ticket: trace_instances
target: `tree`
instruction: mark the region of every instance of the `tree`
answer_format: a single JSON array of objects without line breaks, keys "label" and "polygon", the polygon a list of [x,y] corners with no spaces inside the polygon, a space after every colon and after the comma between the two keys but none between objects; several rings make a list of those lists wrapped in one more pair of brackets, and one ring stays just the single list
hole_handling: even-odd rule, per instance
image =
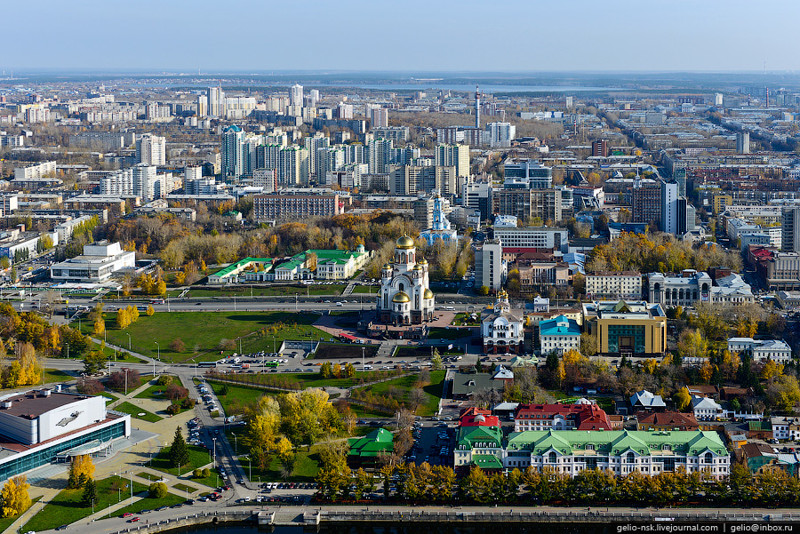
[{"label": "tree", "polygon": [[800,386],[797,379],[793,376],[785,375],[780,375],[771,379],[766,389],[766,394],[768,402],[779,409],[785,411],[791,410],[797,402],[800,402]]},{"label": "tree", "polygon": [[153,315],[154,315],[155,311],[152,305],[148,305],[148,307],[146,311],[146,315],[149,317]]},{"label": "tree", "polygon": [[324,362],[320,367],[320,374],[321,378],[330,378],[332,375],[332,363],[330,362]]},{"label": "tree", "polygon": [[585,332],[580,335],[580,352],[586,356],[592,356],[596,354],[598,349],[597,344],[597,337],[587,332]]},{"label": "tree", "polygon": [[189,452],[185,441],[182,435],[181,428],[179,427],[176,429],[173,441],[170,447],[169,456],[172,466],[177,468],[186,464],[189,462]]},{"label": "tree", "polygon": [[98,498],[97,493],[97,488],[94,480],[90,479],[85,484],[83,487],[84,489],[81,500],[81,505],[85,507],[92,506],[94,502],[96,502]]},{"label": "tree", "polygon": [[182,339],[177,338],[171,342],[169,346],[170,350],[174,352],[182,353],[186,350],[186,346]]},{"label": "tree", "polygon": [[28,484],[25,474],[9,479],[4,485],[0,494],[2,501],[2,517],[13,517],[19,515],[30,507],[31,503],[29,492],[30,484]]},{"label": "tree", "polygon": [[347,378],[353,378],[355,375],[356,371],[355,366],[351,363],[349,362],[345,365],[344,370],[344,377]]},{"label": "tree", "polygon": [[443,369],[443,362],[440,354],[439,353],[438,349],[434,349],[433,357],[431,358],[432,370],[437,371]]},{"label": "tree", "polygon": [[68,482],[68,488],[75,489],[83,487],[88,481],[93,480],[95,471],[95,467],[91,458],[89,455],[81,455],[79,456],[73,457],[70,467]]},{"label": "tree", "polygon": [[102,336],[105,331],[105,322],[102,317],[98,317],[93,323],[93,327],[92,334],[96,336]]},{"label": "tree", "polygon": [[691,396],[687,388],[683,387],[677,391],[673,397],[673,402],[674,400],[676,406],[679,411],[684,411],[690,406],[691,402]]},{"label": "tree", "polygon": [[84,372],[88,375],[92,375],[98,373],[106,368],[107,360],[106,355],[100,350],[88,352],[84,359]]},{"label": "tree", "polygon": [[161,499],[165,498],[168,494],[168,489],[167,485],[163,482],[154,482],[149,487],[149,497],[156,499]]},{"label": "tree", "polygon": [[481,296],[485,296],[489,294],[489,287],[487,286],[481,286],[476,290],[477,294]]}]

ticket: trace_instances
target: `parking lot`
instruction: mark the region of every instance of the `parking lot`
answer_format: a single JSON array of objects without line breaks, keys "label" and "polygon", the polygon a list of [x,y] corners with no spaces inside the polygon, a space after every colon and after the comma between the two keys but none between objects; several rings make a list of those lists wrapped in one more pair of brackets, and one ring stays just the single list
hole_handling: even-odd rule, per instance
[{"label": "parking lot", "polygon": [[456,431],[454,423],[440,422],[427,422],[417,421],[414,426],[413,435],[415,441],[414,446],[407,456],[407,461],[421,464],[426,462],[432,465],[452,466],[452,453],[455,445]]}]

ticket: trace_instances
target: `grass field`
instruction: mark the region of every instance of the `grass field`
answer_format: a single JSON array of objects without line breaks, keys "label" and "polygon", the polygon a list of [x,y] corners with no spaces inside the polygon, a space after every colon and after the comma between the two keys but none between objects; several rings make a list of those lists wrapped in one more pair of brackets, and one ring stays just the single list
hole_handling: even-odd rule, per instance
[{"label": "grass field", "polygon": [[149,497],[149,495],[134,503],[118,510],[114,512],[115,517],[119,517],[126,513],[138,514],[143,510],[152,510],[164,506],[171,506],[185,501],[185,498],[171,493],[168,493],[166,497],[159,499]]},{"label": "grass field", "polygon": [[100,395],[106,397],[108,400],[112,402],[118,400],[118,398],[115,394],[105,391],[104,391],[100,393]]},{"label": "grass field", "polygon": [[260,385],[287,388],[303,389],[313,387],[330,387],[347,388],[393,376],[398,373],[394,371],[356,371],[354,378],[322,378],[319,372],[309,373],[279,373],[239,374],[224,375],[226,380],[232,380],[245,385]]},{"label": "grass field", "polygon": [[[21,532],[41,531],[53,529],[63,524],[72,524],[92,514],[92,506],[81,506],[80,502],[82,498],[83,489],[65,489],[59,493],[38,513],[22,527]],[[94,507],[95,512],[100,511],[111,505],[118,503],[120,497],[130,496],[129,481],[119,476],[114,476],[96,481],[98,498]],[[139,494],[147,490],[146,486],[134,481],[133,486],[134,495]]]},{"label": "grass field", "polygon": [[[374,296],[376,295],[380,288],[376,286],[355,285],[352,294],[361,294],[368,295],[370,294]],[[366,301],[366,296],[365,299]]]},{"label": "grass field", "polygon": [[[187,312],[157,313],[150,317],[142,314],[137,321],[124,330],[115,328],[116,312],[105,313],[108,330],[108,343],[128,347],[128,334],[130,334],[132,350],[151,357],[157,357],[159,345],[162,362],[182,362],[196,357],[197,361],[215,360],[234,351],[226,351],[221,355],[217,347],[222,339],[236,340],[242,336],[242,352],[253,352],[264,350],[273,351],[273,334],[258,335],[259,331],[282,322],[274,337],[274,342],[278,347],[285,339],[312,340],[327,338],[328,334],[312,326],[319,315],[310,313],[298,314],[283,312]],[[169,348],[170,344],[179,337],[184,343],[186,348],[183,352],[175,352]],[[86,334],[91,328],[87,321],[82,326]],[[239,351],[237,342],[235,352]]]},{"label": "grass field", "polygon": [[172,485],[174,489],[183,492],[187,492],[192,493],[196,491],[198,489],[195,487],[189,486],[185,484],[181,483],[180,483]]},{"label": "grass field", "polygon": [[151,468],[176,476],[182,475],[199,468],[206,466],[212,462],[211,454],[205,448],[187,444],[189,455],[189,463],[179,468],[172,467],[169,457],[169,447],[164,448],[154,457],[150,463]]},{"label": "grass field", "polygon": [[[226,415],[235,415],[243,413],[246,406],[256,403],[261,396],[266,395],[274,394],[257,387],[252,387],[236,385],[209,380],[208,383],[218,398]],[[225,396],[220,393],[227,388]]]},{"label": "grass field", "polygon": [[215,288],[193,287],[186,296],[193,298],[203,298],[240,296],[244,297],[257,296],[289,296],[294,297],[295,293],[301,296],[322,295],[340,295],[346,286],[345,284],[321,284],[305,285],[301,284],[293,285],[255,286],[248,286],[228,288]]},{"label": "grass field", "polygon": [[[127,401],[122,403],[121,403],[113,408],[114,410],[129,414],[133,417],[149,422],[156,422],[162,419],[162,418],[148,411],[134,405]],[[143,413],[146,415],[138,415]]]},{"label": "grass field", "polygon": [[[5,532],[11,524],[19,518],[19,514],[14,516],[0,519],[0,533]],[[37,503],[42,497],[37,497],[32,499],[31,506]],[[29,509],[29,508],[22,512],[23,513]]]},{"label": "grass field", "polygon": [[[410,393],[415,387],[419,378],[419,374],[412,374],[365,387],[364,389],[380,397],[384,397],[388,398],[394,395],[400,396],[397,401],[408,401]],[[445,371],[430,371],[430,383],[423,388],[426,397],[424,402],[419,406],[416,413],[421,416],[429,416],[434,415],[437,411],[442,392],[442,385],[445,375]],[[353,404],[351,407],[355,412],[357,405]]]},{"label": "grass field", "polygon": [[[168,400],[164,394],[168,386],[162,386],[154,383],[152,383],[156,381],[151,381],[152,385],[135,396],[135,398],[143,398],[157,400]],[[173,377],[173,383],[180,385],[180,381],[177,377]]]},{"label": "grass field", "polygon": [[44,376],[44,383],[51,383],[67,381],[74,380],[75,377],[63,371],[54,369],[45,369]]},{"label": "grass field", "polygon": [[[365,358],[372,359],[377,355],[378,349],[378,345],[366,344],[334,343],[324,342],[319,344],[317,351],[313,356],[313,359],[320,360],[336,358],[346,358],[357,359],[359,364],[362,356],[362,348]],[[342,321],[348,321],[344,317]],[[341,321],[337,319],[337,324]]]}]

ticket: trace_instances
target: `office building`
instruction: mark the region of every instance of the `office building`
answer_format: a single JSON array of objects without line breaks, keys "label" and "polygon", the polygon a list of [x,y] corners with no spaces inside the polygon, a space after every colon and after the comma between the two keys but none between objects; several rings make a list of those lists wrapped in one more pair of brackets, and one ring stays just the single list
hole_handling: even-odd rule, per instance
[{"label": "office building", "polygon": [[561,189],[510,189],[494,189],[491,196],[492,202],[492,213],[499,215],[512,215],[523,221],[527,221],[534,218],[539,218],[544,223],[549,224],[558,222],[562,220],[562,212]]},{"label": "office building", "polygon": [[647,357],[660,356],[666,351],[667,319],[663,309],[659,303],[652,304],[642,301],[597,301],[583,304],[583,328],[591,335],[596,336],[598,353],[613,356],[642,356]]},{"label": "office building", "polygon": [[508,253],[518,253],[542,251],[557,251],[563,253],[568,252],[568,230],[561,228],[535,227],[531,226],[525,227],[508,227],[495,225],[492,229],[492,234],[495,239],[499,239],[503,244],[503,252]]},{"label": "office building", "polygon": [[650,224],[659,227],[661,218],[661,190],[660,183],[651,181],[647,182],[637,180],[631,193],[632,205],[632,216],[633,222]]},{"label": "office building", "polygon": [[637,272],[598,272],[596,273],[587,273],[585,279],[586,295],[588,299],[607,300],[617,299],[634,300],[638,300],[643,298],[643,291],[642,275]]},{"label": "office building", "polygon": [[165,137],[157,136],[147,133],[136,139],[136,162],[148,165],[166,165],[166,152]]},{"label": "office building", "polygon": [[678,187],[676,183],[670,183],[661,181],[660,186],[660,228],[662,232],[677,235],[680,227],[685,227],[685,217],[683,224],[679,225],[678,220],[679,211],[678,206]]},{"label": "office building", "polygon": [[648,281],[649,301],[653,303],[659,303],[669,307],[684,306],[693,306],[698,302],[711,302],[712,279],[707,273],[686,269],[678,276],[670,276],[659,273],[652,273],[648,275]]},{"label": "office building", "polygon": [[477,287],[486,287],[492,292],[500,290],[507,276],[507,270],[506,263],[502,257],[502,243],[496,239],[486,240],[481,244],[477,245],[475,249],[475,283]]},{"label": "office building", "polygon": [[0,431],[3,453],[0,457],[0,477],[5,480],[51,463],[68,461],[77,455],[92,455],[112,451],[121,439],[130,436],[131,430],[130,415],[115,412],[111,413],[106,410],[106,399],[101,396],[76,395],[60,392],[58,386],[55,391],[51,389],[32,390],[24,393],[6,395],[0,398]]},{"label": "office building", "polygon": [[504,161],[504,188],[509,189],[548,189],[552,188],[552,168],[543,166],[535,160],[525,159],[509,159]]},{"label": "office building", "polygon": [[450,166],[455,167],[457,177],[468,178],[470,175],[470,163],[469,146],[458,144],[450,145],[440,144],[435,148],[434,159],[435,166]]},{"label": "office building", "polygon": [[105,241],[95,243],[83,246],[83,254],[55,264],[50,267],[50,275],[53,280],[60,282],[93,283],[102,284],[108,281],[113,274],[123,271],[131,271],[135,269],[135,251],[123,251],[119,243],[109,243]]},{"label": "office building", "polygon": [[542,354],[547,354],[554,352],[561,354],[570,350],[580,351],[580,341],[581,331],[580,327],[576,321],[568,318],[563,315],[558,316],[547,320],[542,320],[538,322],[539,337],[539,346]]},{"label": "office building", "polygon": [[612,430],[611,423],[606,412],[596,404],[584,401],[584,402],[544,404],[519,404],[514,413],[514,432],[558,430],[578,430],[582,431],[603,430]]},{"label": "office building", "polygon": [[755,340],[751,338],[740,337],[728,338],[728,349],[731,353],[743,355],[746,354],[751,357],[752,361],[759,362],[764,362],[771,360],[778,363],[785,364],[792,360],[792,351],[788,343],[782,340],[771,339],[765,340]]}]

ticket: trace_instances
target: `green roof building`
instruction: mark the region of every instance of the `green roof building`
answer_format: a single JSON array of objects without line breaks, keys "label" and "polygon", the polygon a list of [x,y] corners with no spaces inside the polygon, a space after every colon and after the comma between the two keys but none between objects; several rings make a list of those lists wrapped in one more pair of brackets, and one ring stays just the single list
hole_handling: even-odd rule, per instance
[{"label": "green roof building", "polygon": [[503,447],[503,433],[499,427],[487,426],[473,426],[469,427],[460,427],[457,436],[454,454],[454,465],[456,469],[472,466],[477,466],[487,469],[502,469]]},{"label": "green roof building", "polygon": [[348,454],[348,463],[352,467],[376,466],[379,458],[382,456],[392,454],[393,450],[393,434],[389,431],[383,428],[379,428],[360,438],[352,438],[347,441],[350,447]]},{"label": "green roof building", "polygon": [[607,469],[622,477],[637,470],[646,475],[655,475],[662,472],[673,472],[682,468],[689,473],[706,471],[709,475],[720,478],[728,475],[730,470],[730,456],[718,433],[709,431],[558,431],[551,430],[518,432],[508,435],[503,459],[504,467],[509,469],[518,468],[523,469],[529,466],[540,469],[548,467],[573,476],[585,469]]}]

